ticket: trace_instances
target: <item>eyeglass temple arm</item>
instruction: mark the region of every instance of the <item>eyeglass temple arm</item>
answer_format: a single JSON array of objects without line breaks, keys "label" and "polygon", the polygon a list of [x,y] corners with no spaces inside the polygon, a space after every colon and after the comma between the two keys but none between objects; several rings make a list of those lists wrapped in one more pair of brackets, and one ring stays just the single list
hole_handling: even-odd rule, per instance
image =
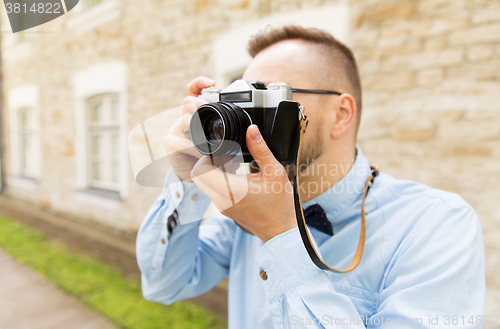
[{"label": "eyeglass temple arm", "polygon": [[341,95],[342,93],[335,91],[324,90],[310,89],[305,89],[291,88],[292,92],[301,93],[320,94],[330,94]]}]

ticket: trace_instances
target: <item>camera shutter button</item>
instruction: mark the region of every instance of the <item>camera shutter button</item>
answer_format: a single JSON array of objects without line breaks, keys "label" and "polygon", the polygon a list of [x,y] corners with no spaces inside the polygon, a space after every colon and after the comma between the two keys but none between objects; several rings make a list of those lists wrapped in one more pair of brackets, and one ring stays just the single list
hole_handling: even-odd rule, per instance
[{"label": "camera shutter button", "polygon": [[217,88],[213,86],[211,87],[207,87],[209,88],[202,89],[201,93],[202,95],[215,94],[220,92],[221,91]]}]

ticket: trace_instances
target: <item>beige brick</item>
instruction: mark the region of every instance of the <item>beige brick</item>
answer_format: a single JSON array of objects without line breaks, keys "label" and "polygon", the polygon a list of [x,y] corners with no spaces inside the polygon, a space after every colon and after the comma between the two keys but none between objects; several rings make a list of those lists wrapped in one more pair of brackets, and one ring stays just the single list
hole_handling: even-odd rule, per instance
[{"label": "beige brick", "polygon": [[471,44],[482,42],[491,42],[500,41],[500,24],[498,23],[475,27],[468,29],[463,29],[452,33],[449,38],[449,44],[452,46]]},{"label": "beige brick", "polygon": [[498,107],[497,105],[500,101],[500,97],[497,97],[497,99],[490,99],[490,105],[485,102],[480,106],[477,106],[477,108],[468,110],[464,114],[464,120],[468,121],[477,120],[477,118],[482,118],[486,122],[497,122],[500,126],[500,122],[498,114]]},{"label": "beige brick", "polygon": [[439,137],[450,140],[477,141],[499,140],[500,136],[500,124],[497,122],[489,122],[473,121],[452,123],[442,122],[439,127]]},{"label": "beige brick", "polygon": [[380,29],[381,31],[380,38],[382,41],[385,40],[391,40],[393,39],[398,41],[400,40],[404,40],[409,36],[408,25],[408,24],[403,23],[399,23],[397,24],[393,24],[388,26],[384,26]]},{"label": "beige brick", "polygon": [[376,29],[362,28],[364,29],[357,30],[353,37],[353,43],[358,47],[360,47],[369,46],[377,43],[379,36],[379,31]]},{"label": "beige brick", "polygon": [[386,74],[369,76],[365,78],[364,86],[373,90],[378,91],[386,91],[407,89],[411,87],[415,84],[414,79],[414,73],[403,72],[405,73]]},{"label": "beige brick", "polygon": [[500,21],[500,4],[497,3],[495,4],[483,7],[473,13],[471,21],[475,24],[479,24],[497,21],[497,22]]},{"label": "beige brick", "polygon": [[492,148],[486,145],[482,142],[465,142],[459,143],[455,142],[451,142],[446,144],[442,151],[444,156],[454,156],[477,157],[486,158],[491,157],[492,153]]},{"label": "beige brick", "polygon": [[451,14],[444,19],[431,20],[427,20],[413,24],[410,29],[410,33],[414,36],[427,36],[425,37],[442,35],[451,31],[467,27],[469,24],[469,18],[462,15],[453,17]]},{"label": "beige brick", "polygon": [[493,47],[488,45],[476,45],[467,49],[467,54],[466,56],[468,60],[474,61],[485,60],[491,58],[493,54]]},{"label": "beige brick", "polygon": [[380,67],[380,61],[376,60],[362,60],[364,61],[360,61],[359,65],[360,75],[371,74],[378,72],[378,71]]},{"label": "beige brick", "polygon": [[436,12],[440,9],[447,6],[450,2],[447,0],[421,0],[417,2],[417,7],[418,13],[424,16],[430,16],[435,15]]},{"label": "beige brick", "polygon": [[373,119],[375,118],[363,114],[363,119],[361,122],[359,131],[358,136],[358,140],[360,141],[378,139],[388,136],[389,132],[387,127],[378,124],[374,124]]},{"label": "beige brick", "polygon": [[416,69],[420,69],[432,66],[447,66],[460,63],[463,61],[464,53],[463,49],[457,48],[459,49],[447,49],[443,51],[429,51],[407,56],[394,56],[388,59],[385,64],[382,65],[385,70]]},{"label": "beige brick", "polygon": [[399,2],[387,5],[381,5],[371,10],[362,13],[360,19],[360,25],[364,24],[375,25],[382,25],[392,21],[402,21],[406,20],[412,16],[415,10],[413,2],[409,1],[399,1]]},{"label": "beige brick", "polygon": [[447,45],[447,37],[446,35],[443,35],[435,37],[428,38],[430,39],[425,40],[424,45],[425,50],[431,50],[429,51],[440,50],[445,49]]},{"label": "beige brick", "polygon": [[[486,300],[485,315],[487,315],[490,317],[487,319],[496,319],[498,312],[498,305],[500,305],[500,289],[498,288],[500,285],[497,278],[492,275],[491,279],[492,283],[487,285]],[[500,262],[497,257],[495,260],[496,268],[500,267],[498,265]],[[498,234],[495,238],[497,242],[499,239]],[[499,273],[493,270],[491,272],[495,273]],[[487,272],[490,273],[490,271]]]},{"label": "beige brick", "polygon": [[479,80],[500,81],[500,61],[480,62],[469,62],[468,65],[457,65],[450,67],[446,69],[446,79],[457,79],[461,78]]},{"label": "beige brick", "polygon": [[407,43],[402,44],[384,45],[380,45],[378,53],[381,59],[385,59],[394,56],[403,56],[416,53],[421,47],[422,43],[418,40],[412,40],[415,41],[410,44],[405,44]]},{"label": "beige brick", "polygon": [[412,23],[409,27],[409,31],[412,36],[420,37],[423,36],[427,36],[432,29],[435,24],[434,20],[428,19],[421,19]]},{"label": "beige brick", "polygon": [[414,141],[419,141],[428,139],[433,137],[436,133],[436,126],[434,122],[428,120],[420,119],[421,120],[415,119],[416,120],[398,122],[396,126],[391,129],[391,137],[397,140]]},{"label": "beige brick", "polygon": [[441,120],[444,120],[448,122],[456,122],[460,120],[464,117],[465,113],[465,110],[459,109],[438,109],[440,110],[430,111],[429,116],[436,120],[437,122],[441,122]]},{"label": "beige brick", "polygon": [[421,70],[417,75],[417,84],[422,86],[426,86],[429,87],[441,81],[442,81],[444,74],[444,69],[442,68],[436,67],[438,68],[430,68]]}]

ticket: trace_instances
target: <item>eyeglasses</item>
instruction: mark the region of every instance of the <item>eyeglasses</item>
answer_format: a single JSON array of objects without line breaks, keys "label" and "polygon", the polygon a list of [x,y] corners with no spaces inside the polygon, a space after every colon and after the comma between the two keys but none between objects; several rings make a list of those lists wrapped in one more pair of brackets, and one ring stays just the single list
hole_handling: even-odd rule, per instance
[{"label": "eyeglasses", "polygon": [[319,94],[325,94],[342,95],[342,93],[341,92],[326,90],[309,89],[305,89],[291,88],[292,92],[297,93]]}]

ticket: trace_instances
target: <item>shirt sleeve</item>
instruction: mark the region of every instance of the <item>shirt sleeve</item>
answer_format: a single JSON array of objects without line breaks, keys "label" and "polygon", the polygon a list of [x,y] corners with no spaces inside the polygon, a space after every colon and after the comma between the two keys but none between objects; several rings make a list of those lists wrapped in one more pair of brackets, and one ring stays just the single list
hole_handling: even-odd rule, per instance
[{"label": "shirt sleeve", "polygon": [[[161,195],[157,198],[149,210],[142,223],[138,233],[136,245],[136,255],[141,274],[141,280],[143,295],[148,300],[169,304],[175,301],[200,295],[212,288],[228,275],[230,253],[232,246],[232,235],[230,230],[234,229],[229,221],[220,216],[208,219],[201,225],[201,220],[210,203],[210,199],[193,183],[181,182],[173,170],[169,169]],[[167,223],[174,211],[178,213],[179,223],[169,237]]]},{"label": "shirt sleeve", "polygon": [[[397,324],[408,327],[434,328],[452,326],[454,319],[460,322],[460,327],[473,328],[482,328],[481,318],[484,312],[485,286],[485,267],[484,246],[480,222],[474,211],[467,208],[446,208],[422,220],[402,244],[388,265],[384,283],[381,288],[379,305],[376,313],[368,319],[362,317],[348,297],[336,291],[327,273],[313,265],[303,245],[298,228],[292,229],[268,241],[256,254],[258,264],[266,273],[262,282],[270,305],[269,309],[275,328],[332,328],[340,326],[344,328],[393,328]],[[422,321],[409,326],[403,320]],[[429,319],[438,317],[438,325]]]}]

